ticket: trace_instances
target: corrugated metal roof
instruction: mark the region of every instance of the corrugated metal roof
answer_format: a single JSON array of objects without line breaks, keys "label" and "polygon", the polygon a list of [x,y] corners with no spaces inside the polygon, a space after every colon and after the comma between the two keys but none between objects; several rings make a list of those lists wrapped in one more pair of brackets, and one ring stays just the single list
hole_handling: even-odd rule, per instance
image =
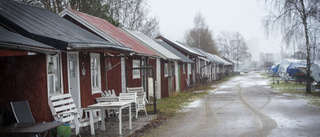
[{"label": "corrugated metal roof", "polygon": [[154,40],[165,48],[173,53],[179,57],[180,57],[182,62],[187,63],[194,63],[194,62],[184,55],[178,51],[174,48],[172,47],[168,44],[162,40],[160,39],[158,39]]},{"label": "corrugated metal roof", "polygon": [[190,52],[197,55],[201,56],[202,54],[195,50],[191,47],[178,41],[175,41],[176,44],[182,48],[186,49],[186,51],[187,49],[189,53]]},{"label": "corrugated metal roof", "polygon": [[172,40],[170,40],[162,36],[158,36],[157,39],[161,39],[166,42],[169,43],[170,43],[170,45],[175,47],[176,48],[180,49],[186,53],[194,56],[201,56],[201,54],[200,54],[192,49],[192,48],[186,45],[184,45],[176,41]]},{"label": "corrugated metal roof", "polygon": [[225,57],[220,57],[222,58],[226,61],[233,65],[234,63],[232,61]]},{"label": "corrugated metal roof", "polygon": [[22,50],[26,51],[43,53],[54,54],[55,52],[59,52],[60,51],[55,49],[57,48],[52,47],[25,37],[15,33],[9,31],[5,29],[0,26],[0,48],[15,50]]},{"label": "corrugated metal roof", "polygon": [[96,33],[100,36],[109,41],[112,42],[120,44],[130,48],[134,51],[139,54],[155,56],[157,56],[158,55],[133,38],[107,21],[103,19],[96,17],[77,11],[69,9],[67,9],[63,11],[59,14],[62,16],[68,15],[84,25]]},{"label": "corrugated metal roof", "polygon": [[157,43],[153,40],[142,33],[137,31],[132,31],[124,28],[120,28],[123,30],[134,37],[142,42],[151,49],[155,52],[160,56],[165,59],[168,59],[181,60],[180,57],[177,56],[162,46]]},{"label": "corrugated metal roof", "polygon": [[113,44],[108,42],[72,23],[52,12],[40,7],[34,6],[19,2],[14,1],[2,0],[0,3],[0,13],[1,23],[12,29],[22,35],[33,39],[62,50],[67,50],[68,43],[76,43],[80,44],[84,43],[84,46],[95,46],[90,44],[92,43],[97,44],[104,45],[104,48],[107,49],[111,47],[119,50],[130,51],[132,50],[124,46],[118,45]]},{"label": "corrugated metal roof", "polygon": [[198,52],[203,54],[208,60],[212,62],[217,62],[215,63],[219,62],[219,60],[212,56],[213,55],[209,53],[200,49],[194,48],[193,49],[197,51],[198,51]]},{"label": "corrugated metal roof", "polygon": [[215,57],[220,60],[222,64],[227,65],[233,65],[233,64],[229,62],[218,56],[213,54],[214,56]]}]

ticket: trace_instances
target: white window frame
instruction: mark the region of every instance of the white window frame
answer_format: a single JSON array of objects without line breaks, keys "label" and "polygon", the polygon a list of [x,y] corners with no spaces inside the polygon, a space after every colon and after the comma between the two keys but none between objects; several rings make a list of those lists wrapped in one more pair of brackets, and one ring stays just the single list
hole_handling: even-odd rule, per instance
[{"label": "white window frame", "polygon": [[[53,95],[62,94],[64,93],[63,88],[63,82],[62,77],[63,79],[62,70],[62,61],[61,56],[60,54],[54,55],[48,55],[48,53],[46,57],[47,73],[47,85],[48,95],[49,97]],[[57,78],[61,80],[58,82],[60,83],[60,87],[58,90],[55,85],[57,84],[55,82],[52,83],[53,87],[53,92],[49,91],[51,90],[50,85],[50,79],[52,78],[54,82],[55,80],[56,78],[55,78],[53,73],[50,73],[49,75],[49,65],[50,67],[49,63],[52,62],[51,59],[52,58],[58,58],[57,61],[59,61],[58,64],[57,69],[58,69],[57,71],[59,72],[57,72],[60,77],[61,78]],[[52,64],[55,65],[57,64]]]},{"label": "white window frame", "polygon": [[[140,79],[140,69],[133,69],[132,71],[133,79]],[[135,68],[139,68],[140,66],[140,60],[133,60],[132,67]]]},{"label": "white window frame", "polygon": [[[90,68],[91,84],[92,94],[96,94],[100,93],[101,89],[101,72],[100,67],[101,69],[100,58],[100,54],[98,53],[90,53]],[[94,71],[93,73],[92,69],[95,66],[91,66],[93,65],[92,61],[94,60],[92,59],[96,59],[97,60],[96,64],[93,64],[97,66],[97,71]],[[94,73],[97,73],[97,75],[91,75]],[[95,81],[96,80],[98,81]]]},{"label": "white window frame", "polygon": [[164,76],[167,77],[168,77],[168,63],[165,63],[164,66]]}]

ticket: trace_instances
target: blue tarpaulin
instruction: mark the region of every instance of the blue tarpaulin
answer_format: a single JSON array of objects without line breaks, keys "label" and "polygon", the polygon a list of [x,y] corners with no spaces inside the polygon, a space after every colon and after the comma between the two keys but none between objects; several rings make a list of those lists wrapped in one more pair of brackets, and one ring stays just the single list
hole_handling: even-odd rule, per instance
[{"label": "blue tarpaulin", "polygon": [[273,65],[272,68],[273,72],[276,74],[277,74],[279,65]]},{"label": "blue tarpaulin", "polygon": [[297,73],[302,72],[296,67],[302,66],[306,66],[306,63],[304,62],[291,62],[287,69],[287,74],[288,72],[289,76],[292,76]]}]

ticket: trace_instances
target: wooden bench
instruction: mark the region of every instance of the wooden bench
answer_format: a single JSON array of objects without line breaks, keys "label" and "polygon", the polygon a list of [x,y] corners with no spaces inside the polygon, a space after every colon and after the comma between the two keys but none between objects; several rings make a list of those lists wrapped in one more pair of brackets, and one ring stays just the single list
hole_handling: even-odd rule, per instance
[{"label": "wooden bench", "polygon": [[[74,103],[74,101],[70,94],[61,94],[59,95],[54,95],[48,98],[49,105],[53,116],[55,120],[56,121],[65,122],[69,123],[71,128],[75,128],[76,135],[78,135],[80,131],[80,128],[83,127],[90,125],[90,122],[88,114],[88,108],[82,108],[78,109]],[[96,114],[100,111],[96,110],[94,114],[94,121],[95,123],[99,121],[101,121],[101,116]],[[83,115],[84,113],[85,111],[85,116]]]}]

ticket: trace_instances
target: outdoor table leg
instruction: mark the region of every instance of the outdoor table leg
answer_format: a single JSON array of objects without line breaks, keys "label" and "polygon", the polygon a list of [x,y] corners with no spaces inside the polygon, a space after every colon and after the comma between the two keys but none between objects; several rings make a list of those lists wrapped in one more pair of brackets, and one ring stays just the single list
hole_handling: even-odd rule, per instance
[{"label": "outdoor table leg", "polygon": [[89,113],[90,117],[89,115],[90,119],[90,123],[91,135],[95,135],[94,123],[93,118],[93,109],[89,109]]},{"label": "outdoor table leg", "polygon": [[122,132],[122,108],[119,108],[119,117],[118,115],[119,119],[119,133],[121,136]]},{"label": "outdoor table leg", "polygon": [[129,106],[129,129],[132,129],[131,116],[131,103]]},{"label": "outdoor table leg", "polygon": [[101,130],[105,130],[105,124],[106,110],[104,109],[100,109],[101,119]]}]

